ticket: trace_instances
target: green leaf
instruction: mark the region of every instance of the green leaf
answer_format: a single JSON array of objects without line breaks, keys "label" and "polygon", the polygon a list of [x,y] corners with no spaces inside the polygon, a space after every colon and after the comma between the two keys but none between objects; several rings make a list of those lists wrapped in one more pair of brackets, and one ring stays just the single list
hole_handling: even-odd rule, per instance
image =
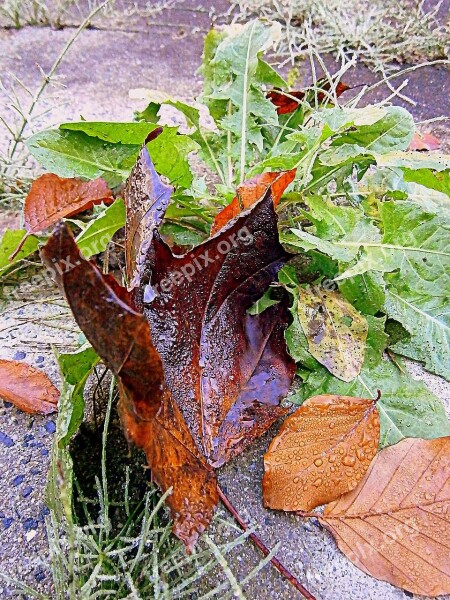
[{"label": "green leaf", "polygon": [[26,233],[26,230],[7,230],[4,233],[0,243],[0,277],[9,271],[14,266],[18,264],[22,260],[36,251],[38,247],[39,241],[35,236],[28,236],[25,242],[21,249],[14,258],[10,262],[9,258],[22,240]]},{"label": "green leaf", "polygon": [[401,274],[388,277],[388,286],[386,296],[386,311],[390,317],[400,322],[410,335],[409,340],[396,343],[392,348],[396,352],[414,359],[424,362],[425,368],[450,380],[450,307],[449,302],[450,294],[448,288],[444,289],[436,281],[436,291],[435,295],[422,294],[416,289],[408,287]]},{"label": "green leaf", "polygon": [[68,444],[73,436],[77,431],[84,417],[84,390],[87,379],[95,366],[99,362],[99,358],[91,346],[86,346],[74,353],[60,354],[56,355],[63,379],[63,384],[59,404],[59,410],[57,432],[57,441],[60,448],[65,448]]},{"label": "green leaf", "polygon": [[86,228],[80,233],[76,239],[79,248],[83,255],[87,258],[104,251],[114,235],[119,229],[125,225],[126,219],[125,205],[122,199],[118,199],[108,207],[94,219],[90,221]]},{"label": "green leaf", "polygon": [[262,297],[255,302],[246,312],[251,315],[256,315],[261,313],[265,310],[271,306],[278,304],[281,300],[272,299],[271,296],[272,290],[273,289],[269,288]]},{"label": "green leaf", "polygon": [[387,342],[387,336],[384,331],[385,318],[379,318],[368,316],[367,319],[369,327],[365,360],[361,372],[354,381],[348,383],[341,381],[334,377],[323,367],[310,374],[302,387],[293,399],[299,403],[312,396],[322,394],[333,394],[376,398],[378,388],[381,392],[381,397],[377,404],[381,425],[380,448],[392,445],[407,437],[420,437],[426,439],[450,435],[450,424],[440,400],[430,392],[423,382],[414,380],[402,365],[403,373],[392,362],[380,359]]},{"label": "green leaf", "polygon": [[[404,177],[404,181],[407,182],[416,183],[427,188],[443,193],[450,197],[450,172],[446,171],[436,172],[430,169],[410,169],[406,168],[403,169]],[[448,202],[448,206],[450,207],[450,202]]]},{"label": "green leaf", "polygon": [[[178,127],[164,127],[162,134],[153,140],[149,147],[156,170],[178,186],[189,188],[193,178],[188,160],[188,154],[198,149],[198,144],[187,135],[178,135]],[[148,134],[156,128],[156,124],[142,123],[87,122],[82,122],[65,124],[59,127],[83,132],[91,136],[112,143],[123,145],[131,144],[140,146],[145,140]],[[135,154],[128,160],[124,160],[121,165],[128,174],[135,162]]]},{"label": "green leaf", "polygon": [[418,170],[427,169],[440,172],[450,169],[450,155],[446,155],[438,153],[422,152],[413,151],[405,152],[394,151],[378,155],[374,155],[378,166],[391,168],[400,167],[412,170]]},{"label": "green leaf", "polygon": [[79,122],[70,122],[61,124],[59,129],[83,132],[92,137],[96,137],[113,144],[132,145],[142,145],[150,132],[157,128],[157,124],[141,122],[139,123],[129,122],[97,122],[81,121]]},{"label": "green leaf", "polygon": [[370,105],[362,108],[324,108],[313,114],[314,119],[327,125],[333,132],[337,132],[343,129],[347,129],[351,127],[366,126],[370,127],[387,116],[388,109],[381,107]]},{"label": "green leaf", "polygon": [[114,186],[127,178],[130,169],[123,166],[124,161],[131,158],[130,164],[134,162],[140,148],[138,145],[125,145],[108,143],[96,137],[92,137],[82,132],[55,129],[40,132],[34,135],[27,140],[26,144],[31,154],[45,169],[62,177],[81,177],[89,179],[94,179],[102,176],[110,185]]},{"label": "green leaf", "polygon": [[401,107],[393,106],[383,109],[387,113],[382,118],[371,124],[358,126],[333,140],[332,146],[340,146],[346,144],[357,145],[372,153],[383,154],[396,150],[397,151],[406,150],[412,138],[414,131],[414,120],[410,113]]},{"label": "green leaf", "polygon": [[379,211],[383,232],[382,241],[361,241],[360,246],[364,251],[357,263],[338,276],[335,280],[340,280],[370,271],[389,272],[399,269],[406,283],[417,292],[441,295],[446,291],[450,293],[450,252],[448,248],[450,229],[450,222],[440,215],[427,212],[415,203],[406,201],[398,202],[379,202]]},{"label": "green leaf", "polygon": [[366,273],[338,282],[340,291],[347,300],[359,311],[367,315],[374,315],[378,312],[383,310],[385,301],[385,283],[381,274],[373,271],[368,271]]}]

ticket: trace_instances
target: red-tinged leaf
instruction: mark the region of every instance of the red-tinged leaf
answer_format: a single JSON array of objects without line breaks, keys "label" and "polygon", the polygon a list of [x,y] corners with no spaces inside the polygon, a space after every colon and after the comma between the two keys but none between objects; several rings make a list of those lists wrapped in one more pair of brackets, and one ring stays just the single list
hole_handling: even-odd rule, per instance
[{"label": "red-tinged leaf", "polygon": [[18,408],[27,413],[38,413],[46,415],[57,411],[57,407],[59,398],[59,392],[44,372],[20,361],[0,360],[0,397],[7,401],[11,402]]},{"label": "red-tinged leaf", "polygon": [[256,176],[246,181],[237,188],[237,194],[230,204],[225,207],[216,217],[211,228],[211,236],[215,235],[219,230],[243,211],[249,208],[264,196],[265,191],[270,187],[275,208],[278,204],[282,195],[287,187],[295,178],[296,168],[289,171],[277,172],[267,172]]},{"label": "red-tinged leaf", "polygon": [[84,211],[101,202],[109,203],[113,201],[111,191],[104,180],[100,178],[92,181],[85,181],[73,178],[61,178],[54,174],[47,173],[35,180],[25,200],[24,209],[24,215],[25,227],[28,233],[36,233],[44,230],[56,223],[63,217],[72,216]]},{"label": "red-tinged leaf", "polygon": [[[170,199],[173,190],[171,186],[164,184],[156,172],[147,150],[143,150],[139,155],[138,159],[127,182],[124,194],[127,215],[126,224],[126,233],[125,250],[127,275],[129,283],[129,290],[139,286],[141,276],[144,270],[147,257],[152,241],[152,232],[154,228],[159,226]],[[162,128],[156,128],[147,138],[146,143],[150,142],[162,132]]]},{"label": "red-tinged leaf", "polygon": [[41,252],[44,262],[55,274],[56,280],[64,292],[79,325],[96,351],[119,379],[121,417],[127,436],[144,449],[154,480],[164,492],[173,487],[173,492],[167,500],[174,522],[174,532],[191,550],[198,537],[208,524],[218,501],[216,478],[213,470],[207,465],[199,452],[171,394],[164,384],[164,375],[160,357],[152,342],[148,323],[143,315],[135,311],[130,305],[131,298],[124,288],[119,289],[115,282],[101,273],[94,264],[83,259],[70,232],[66,225],[60,225]]},{"label": "red-tinged leaf", "polygon": [[[294,112],[305,98],[310,95],[313,100],[315,98],[315,94],[314,90],[309,89],[285,92],[275,89],[267,92],[267,97],[276,107],[278,115],[287,114]],[[343,92],[349,89],[348,85],[339,81],[336,86],[335,91],[336,97],[341,96]],[[318,102],[322,103],[325,101],[329,101],[330,95],[323,92],[317,91],[317,98]],[[330,82],[326,80],[321,83],[318,81],[318,86],[325,91],[330,91]]]},{"label": "red-tinged leaf", "polygon": [[418,132],[415,132],[411,140],[408,150],[427,151],[439,149],[441,144],[440,140],[430,133],[426,133],[422,134]]},{"label": "red-tinged leaf", "polygon": [[[266,290],[288,257],[278,240],[277,220],[270,188],[265,187],[264,197],[218,234],[183,256],[176,256],[153,228],[153,241],[136,305],[145,305],[144,312],[150,322],[153,339],[163,361],[166,382],[191,432],[199,450],[212,466],[219,466],[240,452],[267,429],[275,420],[287,411],[278,404],[287,392],[294,373],[294,364],[287,354],[283,333],[287,322],[286,306],[283,302],[253,317],[246,312]],[[148,164],[149,157],[144,160],[142,156],[132,176],[140,182],[139,164]],[[126,190],[133,189],[130,181]],[[148,154],[145,147],[141,154]]]}]

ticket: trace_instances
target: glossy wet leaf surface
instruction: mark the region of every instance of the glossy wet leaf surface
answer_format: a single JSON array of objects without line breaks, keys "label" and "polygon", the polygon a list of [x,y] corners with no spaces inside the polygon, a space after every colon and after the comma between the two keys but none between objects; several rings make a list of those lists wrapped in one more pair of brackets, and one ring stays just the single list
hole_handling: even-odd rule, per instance
[{"label": "glossy wet leaf surface", "polygon": [[339,547],[356,566],[373,576],[417,594],[427,596],[436,596],[450,593],[450,568],[448,556],[450,492],[448,482],[450,475],[450,437],[431,440],[407,439],[379,453],[372,463],[360,486],[326,507],[324,514],[318,519],[333,534]]},{"label": "glossy wet leaf surface", "polygon": [[355,488],[367,470],[377,450],[380,431],[378,414],[374,400],[340,396],[324,395],[314,397],[304,402],[302,406],[285,420],[280,431],[273,441],[264,457],[264,468],[263,491],[264,505],[269,508],[290,511],[302,510],[307,511],[336,499],[343,494]]}]

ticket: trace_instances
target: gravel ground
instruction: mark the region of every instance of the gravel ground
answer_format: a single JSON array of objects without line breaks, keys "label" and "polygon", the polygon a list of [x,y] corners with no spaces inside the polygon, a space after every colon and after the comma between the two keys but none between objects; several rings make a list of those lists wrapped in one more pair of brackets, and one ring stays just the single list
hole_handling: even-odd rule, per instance
[{"label": "gravel ground", "polygon": [[[90,30],[84,32],[64,62],[59,73],[59,86],[52,90],[52,110],[46,117],[48,123],[79,118],[120,120],[128,118],[137,106],[128,99],[128,89],[136,87],[157,88],[187,99],[199,91],[200,80],[196,72],[202,50],[202,37],[209,24],[207,14],[174,10],[161,14],[158,26],[150,26],[145,33],[116,32]],[[260,535],[270,547],[281,541],[278,557],[322,600],[369,600],[383,597],[389,600],[403,600],[413,596],[367,576],[352,565],[337,549],[331,537],[313,520],[306,523],[298,517],[264,510],[261,503],[262,456],[275,431],[275,427],[247,452],[221,471],[220,483],[243,517],[260,525]],[[47,546],[44,527],[45,507],[44,488],[55,419],[25,415],[0,400],[0,572],[27,582],[51,595],[51,583],[47,567]],[[63,325],[69,329],[64,335],[44,323],[62,309],[46,302],[20,308],[30,298],[27,292],[22,300],[10,305],[7,312],[0,315],[0,357],[26,361],[46,371],[57,385],[59,380],[51,345],[74,342],[77,334],[67,318]],[[12,71],[33,89],[40,81],[36,63],[47,70],[63,45],[74,34],[72,30],[53,31],[47,28],[26,28],[20,31],[0,30],[0,71],[7,82]],[[450,113],[450,77],[445,68],[424,68],[410,75],[409,95],[419,104],[410,108],[419,121]],[[247,588],[247,598],[260,600],[297,598],[292,588],[269,566]],[[437,395],[448,404],[450,397],[450,385],[423,371],[420,365],[409,363],[413,375],[424,380]],[[237,573],[246,573],[257,563],[258,555],[249,544],[232,558]],[[347,78],[350,84],[365,82],[374,76],[364,69],[357,69]],[[17,214],[5,213],[0,216],[0,230],[18,223]],[[9,586],[0,582],[0,599],[11,595]],[[432,129],[441,137],[445,134],[443,126],[434,124]],[[40,290],[37,300],[52,294],[52,290]],[[199,2],[185,2],[184,7],[197,6]],[[1,115],[6,107],[0,105]]]}]

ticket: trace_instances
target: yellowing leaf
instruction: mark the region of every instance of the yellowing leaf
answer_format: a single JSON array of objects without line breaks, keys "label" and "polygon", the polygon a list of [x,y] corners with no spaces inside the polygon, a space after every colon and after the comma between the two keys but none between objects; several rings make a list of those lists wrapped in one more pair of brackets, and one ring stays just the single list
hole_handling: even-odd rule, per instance
[{"label": "yellowing leaf", "polygon": [[356,487],[368,468],[377,450],[380,432],[379,418],[375,400],[329,395],[321,395],[309,399],[294,413],[286,419],[277,437],[273,440],[264,458],[265,472],[263,482],[264,506],[287,511],[309,510],[335,499]]},{"label": "yellowing leaf", "polygon": [[348,382],[352,380],[359,374],[364,360],[365,346],[368,330],[367,320],[338,292],[328,291],[318,286],[308,286],[305,288],[299,287],[298,315],[301,326],[307,338],[309,349],[312,355],[334,375],[341,380]]},{"label": "yellowing leaf", "polygon": [[434,596],[450,593],[450,564],[449,560],[450,536],[450,437],[431,440],[406,439],[395,445],[380,451],[359,487],[326,507],[324,514],[319,520],[334,536],[339,547],[356,566],[373,576],[416,594]]},{"label": "yellowing leaf", "polygon": [[0,360],[0,397],[12,403],[20,409],[29,413],[34,413],[49,414],[56,411],[59,397],[59,392],[44,372],[20,361]]}]

